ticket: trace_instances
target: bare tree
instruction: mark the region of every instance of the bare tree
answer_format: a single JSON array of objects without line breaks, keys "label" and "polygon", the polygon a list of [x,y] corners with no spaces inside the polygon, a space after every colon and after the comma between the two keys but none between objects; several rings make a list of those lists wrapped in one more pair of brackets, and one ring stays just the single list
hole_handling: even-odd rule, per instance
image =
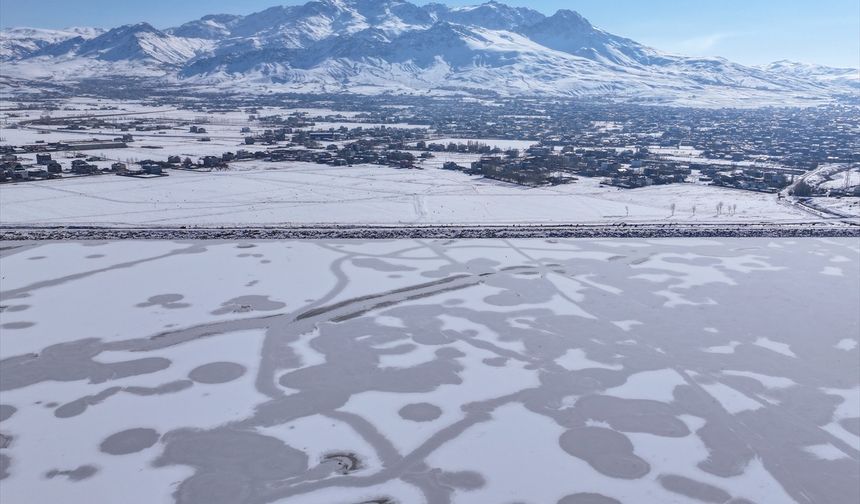
[{"label": "bare tree", "polygon": [[801,197],[807,197],[812,196],[813,191],[811,186],[804,180],[801,180],[793,189],[790,193],[794,196]]},{"label": "bare tree", "polygon": [[721,215],[723,210],[724,204],[721,200],[716,206],[717,215]]},{"label": "bare tree", "polygon": [[670,206],[670,212],[672,213],[669,215],[673,217],[675,215],[676,207],[676,203],[672,202]]}]

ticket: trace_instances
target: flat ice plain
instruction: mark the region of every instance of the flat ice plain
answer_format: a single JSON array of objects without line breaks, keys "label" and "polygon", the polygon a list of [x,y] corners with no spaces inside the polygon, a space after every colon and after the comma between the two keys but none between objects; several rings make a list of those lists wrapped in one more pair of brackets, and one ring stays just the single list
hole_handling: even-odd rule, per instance
[{"label": "flat ice plain", "polygon": [[18,503],[409,503],[659,504],[666,503],[853,503],[860,499],[860,239],[636,240],[169,242],[3,243],[0,252],[0,327],[0,503]]}]

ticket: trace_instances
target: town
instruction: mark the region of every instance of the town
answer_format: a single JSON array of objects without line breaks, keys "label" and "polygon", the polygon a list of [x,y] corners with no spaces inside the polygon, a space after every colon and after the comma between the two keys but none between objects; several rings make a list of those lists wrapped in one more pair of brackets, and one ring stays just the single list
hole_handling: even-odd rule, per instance
[{"label": "town", "polygon": [[[800,188],[799,196],[825,195],[823,190],[805,188],[804,176],[826,165],[849,173],[860,164],[860,150],[856,143],[860,120],[855,108],[841,105],[812,109],[711,110],[519,99],[489,107],[475,100],[364,97],[360,99],[335,96],[314,97],[303,106],[309,109],[266,114],[267,107],[309,99],[296,96],[270,97],[249,104],[236,97],[222,97],[213,104],[156,98],[154,107],[168,106],[189,111],[183,119],[124,114],[109,104],[83,114],[54,115],[62,108],[46,102],[38,119],[16,120],[17,113],[8,111],[4,120],[8,129],[26,129],[41,134],[87,136],[87,140],[37,141],[18,145],[0,143],[0,182],[14,182],[111,173],[119,176],[164,177],[173,169],[205,171],[226,170],[244,161],[257,160],[275,163],[300,161],[334,166],[369,164],[405,169],[422,169],[430,159],[445,157],[440,167],[502,182],[532,187],[573,183],[580,177],[598,178],[605,185],[626,189],[669,184],[706,184],[742,190],[774,193]],[[225,129],[216,118],[225,112],[245,119],[232,122],[235,148],[193,157],[170,151],[156,139],[181,138],[184,143],[212,143],[212,128]],[[134,146],[165,154],[136,160],[113,159],[104,153]],[[842,187],[828,189],[827,195],[860,196],[860,176],[854,183],[847,175]],[[493,146],[504,141],[522,142],[522,148]],[[34,104],[21,102],[17,110],[29,110]],[[452,154],[462,155],[453,161],[444,156]]]}]

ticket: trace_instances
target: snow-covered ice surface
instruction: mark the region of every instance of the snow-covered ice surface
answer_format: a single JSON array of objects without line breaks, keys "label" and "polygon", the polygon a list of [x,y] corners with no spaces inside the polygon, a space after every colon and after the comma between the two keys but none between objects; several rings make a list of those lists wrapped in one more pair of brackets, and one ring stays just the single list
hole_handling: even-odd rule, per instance
[{"label": "snow-covered ice surface", "polygon": [[[860,500],[860,247],[858,240],[691,239],[687,240],[591,240],[172,242],[3,243],[0,252],[0,503],[130,503],[497,503],[846,503]],[[837,263],[840,276],[824,273]]]}]

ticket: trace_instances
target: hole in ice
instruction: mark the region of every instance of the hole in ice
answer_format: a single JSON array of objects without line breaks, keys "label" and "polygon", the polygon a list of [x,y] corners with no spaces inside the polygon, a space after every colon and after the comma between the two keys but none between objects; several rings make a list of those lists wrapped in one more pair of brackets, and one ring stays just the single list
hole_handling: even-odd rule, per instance
[{"label": "hole in ice", "polygon": [[336,472],[345,475],[359,470],[362,466],[359,457],[353,453],[345,453],[335,452],[323,456],[323,463],[334,464]]}]

